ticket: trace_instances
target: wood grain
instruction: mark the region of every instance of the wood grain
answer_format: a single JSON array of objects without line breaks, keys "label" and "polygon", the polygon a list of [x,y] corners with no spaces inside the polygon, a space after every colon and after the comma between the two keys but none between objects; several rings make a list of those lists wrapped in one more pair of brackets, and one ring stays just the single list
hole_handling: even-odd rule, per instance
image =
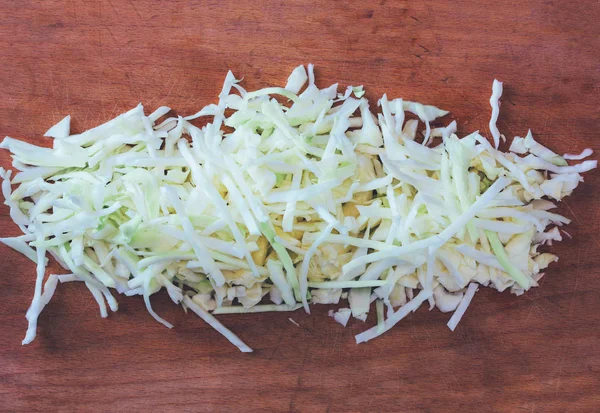
[{"label": "wood grain", "polygon": [[[491,291],[479,291],[456,333],[446,329],[447,315],[421,309],[383,337],[357,347],[352,336],[365,328],[359,321],[344,329],[326,316],[327,307],[316,308],[313,315],[293,314],[300,328],[288,321],[289,314],[224,316],[220,319],[257,350],[251,355],[241,354],[202,321],[174,306],[164,293],[153,298],[154,309],[177,326],[169,331],[149,317],[140,298],[119,297],[120,311],[103,320],[84,286],[62,284],[41,317],[37,340],[27,348],[20,345],[26,326],[25,313],[33,292],[34,267],[11,249],[0,247],[0,409],[4,411],[184,411],[347,412],[362,411],[571,412],[598,411],[600,404],[600,290],[599,219],[600,184],[597,171],[586,175],[586,182],[560,208],[575,221],[567,228],[574,238],[553,249],[561,256],[538,287],[520,298]],[[71,113],[76,132],[98,124],[142,101],[150,111],[164,103],[187,115],[215,99],[228,68],[250,88],[284,83],[289,71],[300,63],[315,62],[319,84],[364,84],[373,103],[381,94],[426,102],[451,110],[462,131],[487,130],[489,93],[494,76],[506,83],[499,127],[508,135],[524,135],[530,127],[538,139],[560,153],[598,147],[600,96],[600,8],[597,1],[560,2],[402,1],[178,1],[23,1],[2,1],[0,19],[0,133],[47,143],[40,135],[52,124]],[[18,234],[4,206],[0,208],[1,235]],[[11,160],[2,150],[0,164],[7,168]]]}]

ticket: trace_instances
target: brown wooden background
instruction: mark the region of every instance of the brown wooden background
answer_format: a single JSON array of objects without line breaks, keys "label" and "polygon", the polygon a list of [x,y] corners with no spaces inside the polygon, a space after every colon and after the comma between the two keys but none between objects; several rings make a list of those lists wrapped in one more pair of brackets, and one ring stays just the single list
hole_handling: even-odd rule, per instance
[{"label": "brown wooden background", "polygon": [[[6,411],[187,411],[344,412],[348,411],[525,412],[599,411],[600,407],[600,332],[599,173],[591,172],[575,195],[564,202],[561,210],[575,220],[568,228],[575,239],[553,249],[562,256],[538,288],[519,298],[493,291],[480,291],[454,334],[444,326],[450,316],[421,309],[384,337],[357,347],[352,336],[366,327],[354,320],[346,330],[326,316],[327,307],[316,309],[311,317],[298,313],[293,315],[300,328],[288,321],[289,314],[226,316],[220,318],[257,351],[242,355],[202,321],[174,306],[164,293],[153,298],[154,308],[177,327],[169,331],[149,317],[140,298],[119,297],[120,311],[102,320],[87,290],[82,285],[62,285],[43,314],[35,343],[21,348],[26,326],[25,313],[33,291],[34,265],[2,245],[0,264],[0,409]],[[72,114],[74,131],[82,131],[142,102],[151,110],[164,103],[188,115],[214,100],[229,68],[250,88],[284,83],[291,69],[301,63],[315,62],[319,84],[364,84],[373,102],[382,94],[427,102],[451,110],[462,131],[487,130],[491,82],[495,76],[506,83],[499,127],[506,135],[524,135],[530,126],[539,140],[560,153],[598,147],[600,96],[600,7],[597,1],[365,1],[278,1],[23,1],[0,3],[0,134],[49,143],[40,135],[66,114]],[[0,209],[0,228],[3,236],[18,234],[3,205]],[[2,151],[0,165],[9,166],[8,154]]]}]

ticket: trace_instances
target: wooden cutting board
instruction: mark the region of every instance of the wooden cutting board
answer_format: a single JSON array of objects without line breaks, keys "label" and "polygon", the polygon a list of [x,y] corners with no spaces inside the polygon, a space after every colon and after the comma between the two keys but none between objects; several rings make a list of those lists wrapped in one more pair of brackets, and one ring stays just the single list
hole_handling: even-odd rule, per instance
[{"label": "wooden cutting board", "polygon": [[[84,285],[59,285],[55,298],[41,316],[37,340],[26,348],[20,345],[26,329],[25,313],[33,292],[34,267],[16,252],[0,246],[0,411],[120,411],[411,412],[579,412],[600,410],[600,288],[599,221],[600,181],[596,170],[585,175],[586,182],[561,205],[561,212],[574,219],[568,230],[574,237],[553,248],[561,257],[537,288],[520,297],[483,289],[478,294],[455,333],[445,326],[449,316],[422,308],[380,339],[357,346],[352,336],[367,327],[355,320],[345,329],[326,316],[328,306],[314,308],[314,314],[232,315],[220,319],[256,350],[243,355],[199,319],[172,305],[165,293],[153,297],[154,309],[176,326],[169,331],[149,317],[140,298],[119,297],[120,310],[103,320]],[[321,87],[338,81],[341,86],[364,84],[373,105],[382,94],[429,103],[451,110],[462,134],[477,130],[487,133],[492,78],[506,82],[499,127],[507,136],[524,135],[530,127],[538,140],[560,153],[598,147],[600,96],[600,7],[597,2],[510,1],[496,2],[465,1],[308,1],[92,1],[2,1],[0,17],[0,134],[50,144],[41,134],[68,113],[77,132],[105,121],[143,101],[148,110],[167,104],[182,114],[191,114],[215,99],[229,68],[250,88],[284,83],[292,67],[312,61]],[[0,209],[1,235],[18,235],[4,205]],[[1,151],[0,165],[10,167],[9,155]]]}]

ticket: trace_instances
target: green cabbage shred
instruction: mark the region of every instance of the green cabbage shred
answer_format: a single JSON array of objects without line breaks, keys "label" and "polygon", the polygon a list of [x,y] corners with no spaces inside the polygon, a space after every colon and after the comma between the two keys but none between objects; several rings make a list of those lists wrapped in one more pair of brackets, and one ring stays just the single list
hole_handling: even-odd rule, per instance
[{"label": "green cabbage shred", "polygon": [[[187,117],[171,116],[171,108],[162,106],[148,116],[141,105],[100,126],[72,135],[69,115],[46,132],[53,145],[41,146],[6,137],[0,147],[11,152],[13,171],[0,168],[4,202],[23,235],[0,241],[36,263],[36,281],[23,345],[35,339],[38,317],[60,282],[80,281],[87,285],[104,318],[119,307],[113,293],[141,296],[150,314],[167,328],[173,325],[153,311],[150,296],[164,289],[173,302],[191,310],[245,353],[253,350],[214,317],[219,314],[294,311],[316,304],[336,304],[347,298],[350,306],[329,314],[344,327],[351,316],[365,321],[375,300],[377,325],[355,336],[358,344],[382,335],[426,301],[444,312],[455,311],[448,325],[454,330],[480,285],[520,295],[535,285],[556,255],[536,252],[538,246],[562,240],[559,228],[570,220],[549,211],[582,182],[581,174],[597,167],[597,161],[589,160],[569,165],[567,160],[580,160],[592,154],[590,148],[578,155],[559,155],[535,141],[530,130],[525,138],[515,137],[508,151],[498,150],[502,136],[496,124],[503,83],[493,80],[490,126],[493,144],[477,132],[458,138],[456,121],[432,129],[431,124],[449,113],[431,105],[383,96],[375,109],[369,106],[363,86],[350,86],[341,94],[336,83],[320,90],[315,84],[313,65],[295,67],[285,85],[247,92],[230,71],[216,102]],[[65,269],[65,274],[46,274],[49,253]],[[201,128],[192,124],[199,117],[209,118]],[[419,119],[406,119],[406,111]]]}]

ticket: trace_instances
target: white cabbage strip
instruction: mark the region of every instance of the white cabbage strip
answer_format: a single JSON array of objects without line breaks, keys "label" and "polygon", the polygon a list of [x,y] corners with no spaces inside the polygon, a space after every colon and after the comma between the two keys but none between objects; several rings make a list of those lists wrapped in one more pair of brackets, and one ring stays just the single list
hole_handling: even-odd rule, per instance
[{"label": "white cabbage strip", "polygon": [[[583,179],[581,174],[597,166],[596,160],[568,165],[567,160],[580,160],[593,154],[591,150],[560,156],[535,141],[532,134],[513,140],[508,153],[497,150],[502,135],[497,127],[503,83],[493,81],[490,127],[494,146],[477,132],[459,139],[455,120],[432,130],[429,123],[449,113],[433,106],[383,95],[373,113],[361,87],[349,87],[339,94],[336,84],[321,90],[314,85],[313,65],[295,67],[285,86],[246,92],[229,71],[217,102],[188,117],[166,117],[171,108],[161,107],[147,117],[141,105],[104,124],[80,134],[71,134],[69,115],[44,134],[54,140],[49,148],[6,137],[0,147],[11,152],[14,172],[0,167],[4,203],[24,235],[0,241],[33,261],[37,266],[33,299],[26,316],[29,324],[23,344],[35,339],[38,318],[60,282],[80,281],[86,284],[104,317],[118,308],[112,290],[127,296],[141,295],[150,314],[167,327],[173,326],[153,311],[149,297],[164,288],[172,300],[195,313],[245,353],[253,350],[214,317],[220,314],[292,311],[318,303],[335,304],[348,297],[349,306],[330,313],[344,327],[352,316],[364,321],[375,306],[378,325],[356,336],[360,344],[386,332],[426,301],[444,312],[455,311],[448,325],[453,331],[480,285],[520,293],[537,284],[541,270],[558,257],[538,253],[536,245],[562,240],[557,227],[570,221],[548,210],[555,206],[544,197],[559,200],[570,194]],[[65,274],[46,276],[47,252],[65,269]],[[201,129],[190,122],[198,116],[209,120]],[[419,118],[405,120],[405,110]],[[425,139],[415,141],[420,126]]]}]

